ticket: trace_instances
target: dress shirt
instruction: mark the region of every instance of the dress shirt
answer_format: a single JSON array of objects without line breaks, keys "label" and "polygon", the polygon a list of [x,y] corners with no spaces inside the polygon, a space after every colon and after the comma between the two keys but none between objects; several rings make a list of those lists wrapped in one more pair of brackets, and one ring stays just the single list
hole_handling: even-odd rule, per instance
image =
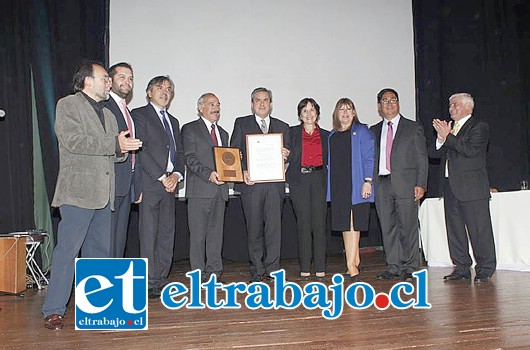
[{"label": "dress shirt", "polygon": [[216,124],[201,116],[201,118],[205,124],[207,129],[208,133],[211,134],[211,129],[212,125],[215,125],[215,131],[218,144],[214,146],[222,146],[221,136],[220,135],[219,130]]},{"label": "dress shirt", "polygon": [[270,132],[270,115],[265,118],[264,119],[256,115],[255,114],[255,118],[257,123],[261,130],[261,125],[262,125],[261,121],[264,120],[265,120],[265,124],[266,122],[268,132]]},{"label": "dress shirt", "polygon": [[314,167],[323,165],[322,152],[322,147],[320,133],[318,126],[315,126],[313,133],[311,134],[308,133],[302,125],[302,148],[301,167]]},{"label": "dress shirt", "polygon": [[397,114],[392,120],[383,119],[382,130],[380,142],[379,170],[379,175],[389,175],[390,173],[386,167],[386,142],[388,131],[388,121],[392,122],[393,135],[393,139],[395,143],[395,137],[398,127],[401,115]]},{"label": "dress shirt", "polygon": [[[166,121],[167,121],[171,131],[171,133],[174,138],[174,133],[172,124],[169,118],[170,118],[166,109],[161,109],[157,106],[154,104],[150,102],[150,103],[153,107],[155,110],[160,122],[161,123],[163,128],[165,129],[164,125],[160,111],[164,110]],[[168,149],[167,160],[168,158],[167,163],[166,172],[171,172],[174,168],[174,164],[171,162],[170,153]],[[164,180],[167,176],[168,175],[164,174],[162,176],[157,179],[160,181]],[[182,181],[183,177],[179,172],[173,172],[179,175],[179,182]],[[177,147],[176,143],[174,147]]]},{"label": "dress shirt", "polygon": [[[128,125],[126,117],[126,112],[123,108],[123,106],[121,102],[122,98],[112,91],[110,91],[110,95],[113,100],[115,101],[119,108],[122,113],[122,117],[126,124],[127,125]],[[130,137],[134,137],[135,133],[136,134],[134,122],[131,116],[131,124],[132,122],[131,128],[132,128]]]}]

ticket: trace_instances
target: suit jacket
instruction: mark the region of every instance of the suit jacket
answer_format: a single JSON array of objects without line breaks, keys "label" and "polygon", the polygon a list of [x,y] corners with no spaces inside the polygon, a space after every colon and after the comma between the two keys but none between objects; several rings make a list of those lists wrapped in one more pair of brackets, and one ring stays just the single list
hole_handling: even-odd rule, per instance
[{"label": "suit jacket", "polygon": [[[287,172],[287,180],[290,186],[296,186],[300,178],[301,174],[300,169],[301,169],[302,153],[302,135],[303,125],[301,124],[296,126],[290,127],[291,148],[289,158],[289,166]],[[322,150],[322,157],[324,168],[323,178],[325,182],[327,175],[328,145],[329,131],[319,127]],[[327,183],[323,182],[323,186],[325,187]]]},{"label": "suit jacket", "polygon": [[[260,127],[257,123],[254,115],[248,115],[248,116],[236,118],[233,131],[230,142],[231,147],[239,148],[242,153],[242,165],[243,171],[247,170],[246,134],[262,134]],[[283,133],[284,148],[290,149],[290,138],[289,125],[278,119],[270,117],[270,123],[268,133]],[[249,186],[244,183],[236,183],[233,188],[241,193],[245,193],[253,191],[254,186],[259,186],[263,184],[256,184]],[[282,182],[274,183],[282,196],[285,196],[285,184]]]},{"label": "suit jacket", "polygon": [[[354,205],[361,203],[374,203],[374,192],[366,199],[362,198],[362,187],[366,178],[371,178],[374,171],[374,137],[372,133],[365,124],[357,123],[353,123],[350,130],[351,140],[351,177],[352,183],[351,204]],[[327,186],[327,201],[331,201],[331,177],[328,173]],[[332,129],[329,140],[331,141],[336,131]],[[332,154],[330,151],[328,154],[330,164]]]},{"label": "suit jacket", "polygon": [[[149,102],[147,105],[135,109],[131,111],[135,124],[137,137],[144,142],[139,153],[142,160],[141,173],[141,185],[142,192],[147,191],[157,193],[162,195],[166,193],[164,186],[158,179],[166,172],[169,148],[170,148],[169,141],[163,125],[156,111]],[[176,149],[176,161],[174,165],[174,172],[179,172],[184,176],[185,163],[182,142],[178,120],[168,112],[167,113],[172,126]]]},{"label": "suit jacket", "polygon": [[96,112],[85,96],[80,91],[75,94],[67,96],[59,100],[56,107],[55,131],[58,139],[60,164],[56,187],[52,206],[71,205],[87,209],[100,209],[105,207],[109,201],[113,209],[115,190],[114,161],[125,161],[126,155],[116,158],[116,139],[118,132],[116,121],[112,113],[108,109],[103,108],[105,128],[103,126]]},{"label": "suit jacket", "polygon": [[[427,189],[428,166],[428,159],[425,135],[422,126],[418,123],[405,118],[402,115],[393,141],[391,157],[391,182],[394,190],[398,196],[403,198],[414,197],[414,187],[418,186]],[[374,184],[375,188],[378,183],[380,150],[381,136],[383,121],[371,127],[375,140]]]},{"label": "suit jacket", "polygon": [[[187,168],[186,179],[186,198],[214,198],[220,188],[222,197],[226,202],[228,199],[228,183],[219,186],[209,181],[210,173],[216,169],[214,159],[213,149],[214,145],[210,134],[203,120],[200,118],[186,124],[182,127],[182,133],[185,159]],[[222,146],[228,147],[228,133],[221,127],[217,125],[221,139]]]},{"label": "suit jacket", "polygon": [[[136,151],[135,160],[135,171],[132,173],[132,158],[130,155],[125,162],[121,162],[115,163],[116,189],[116,196],[125,196],[131,189],[133,190],[131,198],[131,202],[135,202],[138,200],[141,193],[141,182],[140,171],[141,167],[139,154]],[[109,97],[106,106],[115,116],[118,127],[118,132],[128,130],[127,124],[119,106],[113,98]]]},{"label": "suit jacket", "polygon": [[441,158],[442,170],[441,175],[445,177],[445,164],[447,159],[449,178],[449,183],[454,194],[459,201],[470,201],[482,199],[486,199],[491,197],[488,177],[486,166],[486,154],[489,138],[489,126],[472,115],[461,128],[456,136],[449,134],[443,146],[435,153]]}]

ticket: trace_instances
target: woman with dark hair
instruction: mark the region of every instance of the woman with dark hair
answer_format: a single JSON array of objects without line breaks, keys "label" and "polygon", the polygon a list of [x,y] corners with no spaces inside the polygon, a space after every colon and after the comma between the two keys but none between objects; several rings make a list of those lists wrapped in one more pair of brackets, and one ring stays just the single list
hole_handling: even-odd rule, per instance
[{"label": "woman with dark hair", "polygon": [[306,278],[310,276],[311,270],[311,260],[313,260],[315,275],[320,278],[325,277],[326,239],[326,220],[327,214],[326,191],[328,142],[329,132],[319,127],[318,122],[320,118],[320,106],[313,98],[303,98],[298,105],[298,118],[302,124],[290,128],[291,142],[291,152],[289,158],[289,167],[287,173],[287,179],[289,184],[290,194],[297,222],[298,240],[300,267],[300,276]]},{"label": "woman with dark hair", "polygon": [[360,231],[368,231],[370,204],[374,202],[372,186],[372,179],[374,168],[374,140],[373,135],[366,125],[360,123],[353,102],[347,98],[341,98],[336,104],[333,116],[333,129],[330,134],[329,143],[327,201],[331,201],[331,227],[333,231],[341,231],[343,236],[347,267],[347,271],[351,279],[357,281],[360,273],[359,267],[360,261],[359,247]]}]

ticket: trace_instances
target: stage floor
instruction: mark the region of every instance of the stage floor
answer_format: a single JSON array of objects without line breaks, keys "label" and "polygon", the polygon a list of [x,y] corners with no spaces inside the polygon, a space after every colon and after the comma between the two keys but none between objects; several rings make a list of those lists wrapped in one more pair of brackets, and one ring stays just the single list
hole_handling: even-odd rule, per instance
[{"label": "stage floor", "polygon": [[[382,311],[372,306],[362,311],[345,306],[341,316],[334,320],[325,320],[320,309],[308,310],[301,306],[293,310],[251,310],[245,307],[235,310],[192,310],[184,308],[177,310],[166,309],[159,300],[149,300],[149,330],[143,331],[75,331],[73,299],[70,304],[65,319],[65,328],[60,331],[51,331],[44,328],[40,312],[46,290],[28,289],[24,297],[0,296],[0,349],[214,349],[446,349],[530,349],[530,272],[497,271],[489,284],[476,285],[465,280],[444,284],[442,277],[451,272],[450,268],[428,267],[428,302],[433,305],[431,309],[412,309],[399,310],[392,307]],[[376,292],[388,292],[398,281],[381,281],[374,278],[385,269],[382,252],[362,254],[363,268],[361,281],[371,284]],[[248,282],[248,264],[225,261],[225,272],[221,279],[226,282]],[[282,260],[281,265],[286,271],[288,281],[304,286],[317,279],[300,280],[297,260]],[[328,275],[322,282],[327,285],[332,285],[332,274],[345,272],[343,257],[328,257]],[[185,275],[188,269],[188,261],[174,263],[170,280],[189,285],[189,280]]]}]

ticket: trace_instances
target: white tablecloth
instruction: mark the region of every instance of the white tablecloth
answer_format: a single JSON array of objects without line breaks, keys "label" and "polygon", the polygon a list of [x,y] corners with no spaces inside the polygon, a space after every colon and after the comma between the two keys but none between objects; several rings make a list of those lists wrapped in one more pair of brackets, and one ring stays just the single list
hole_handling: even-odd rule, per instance
[{"label": "white tablecloth", "polygon": [[[530,271],[530,191],[517,191],[513,192],[492,193],[492,198],[490,202],[490,206],[497,258],[497,268],[509,270]],[[424,254],[429,266],[453,266],[449,255],[442,198],[429,198],[424,201],[419,209],[420,229],[420,238]]]}]

